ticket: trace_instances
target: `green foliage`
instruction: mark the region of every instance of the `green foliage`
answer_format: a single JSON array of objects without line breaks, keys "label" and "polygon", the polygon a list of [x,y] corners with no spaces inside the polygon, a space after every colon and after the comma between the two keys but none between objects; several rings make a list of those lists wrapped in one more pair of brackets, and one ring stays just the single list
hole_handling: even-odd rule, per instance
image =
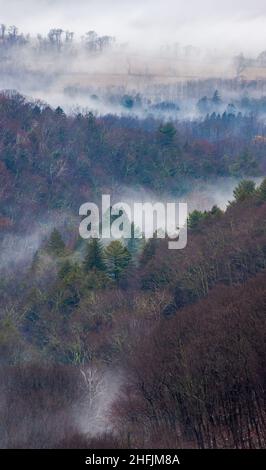
[{"label": "green foliage", "polygon": [[[0,101],[2,126],[5,130],[0,137],[0,186],[2,190],[0,210],[17,225],[19,219],[24,228],[28,225],[26,211],[21,212],[20,207],[28,207],[30,203],[32,213],[42,213],[43,206],[48,210],[56,208],[71,212],[83,199],[85,185],[88,198],[93,201],[114,178],[119,184],[147,185],[156,190],[161,190],[167,185],[169,191],[189,185],[193,179],[211,175],[236,176],[259,175],[265,166],[265,153],[263,149],[263,140],[254,145],[254,135],[264,132],[256,118],[244,116],[225,113],[222,117],[214,113],[207,115],[203,122],[193,121],[188,126],[178,125],[178,137],[174,122],[162,123],[159,129],[158,122],[150,118],[142,122],[135,118],[108,116],[99,118],[90,113],[73,116],[63,115],[60,109],[56,111],[48,107],[38,107],[37,113],[35,104],[27,102],[19,95],[11,96],[1,92]],[[137,96],[133,96],[134,104],[138,104]],[[15,131],[13,120],[15,116],[17,125]],[[6,202],[14,199],[12,206]],[[17,174],[23,174],[23,178],[17,178]],[[210,98],[208,104],[213,105]],[[189,145],[183,146],[186,141]]]},{"label": "green foliage", "polygon": [[195,210],[189,214],[188,221],[188,226],[191,230],[195,230],[199,225],[201,221],[212,218],[221,216],[224,212],[216,205],[214,205],[210,211],[201,211]]},{"label": "green foliage", "polygon": [[58,275],[59,279],[63,280],[68,283],[68,279],[70,279],[73,274],[73,273],[77,272],[78,265],[76,263],[75,265],[68,260],[65,260],[61,265],[59,271],[58,270]]},{"label": "green foliage", "polygon": [[192,229],[192,230],[198,227],[199,222],[205,219],[207,214],[201,211],[195,210],[189,214],[188,221],[188,228]]},{"label": "green foliage", "polygon": [[66,253],[66,249],[65,244],[60,233],[57,229],[54,229],[51,234],[47,244],[46,248],[49,254],[54,255],[61,257],[65,255]]},{"label": "green foliage", "polygon": [[246,199],[255,194],[255,185],[254,181],[250,180],[242,180],[238,185],[233,192],[234,196],[234,197],[237,202],[246,200]]},{"label": "green foliage", "polygon": [[[266,200],[266,178],[256,192],[253,181],[242,181],[235,190],[235,202],[224,214],[216,205],[209,211],[195,211],[190,214],[188,224],[192,232],[186,250],[168,251],[167,241],[154,238],[146,242],[137,267],[132,268],[131,260],[140,252],[139,247],[143,242],[132,238],[125,242],[114,241],[104,250],[99,240],[82,241],[82,246],[77,246],[74,253],[69,253],[59,232],[54,230],[47,244],[47,251],[39,250],[25,279],[15,276],[0,281],[1,310],[0,333],[0,353],[2,363],[16,364],[25,357],[32,359],[33,344],[42,361],[77,365],[77,374],[80,379],[80,366],[89,367],[94,359],[101,366],[107,364],[134,367],[132,377],[138,370],[138,380],[132,384],[132,403],[116,408],[116,413],[129,413],[129,431],[132,432],[132,412],[136,421],[134,428],[141,429],[145,426],[148,443],[149,427],[154,437],[154,412],[160,411],[161,429],[169,429],[169,415],[174,425],[180,426],[180,417],[190,436],[208,434],[205,445],[219,445],[222,438],[227,446],[234,428],[236,439],[241,434],[244,446],[249,434],[254,437],[260,413],[260,405],[257,398],[260,394],[263,375],[263,335],[262,320],[265,308],[265,273],[260,281],[256,276],[266,267],[265,242],[265,205],[257,199]],[[4,140],[0,137],[4,160],[14,159],[10,167],[16,175],[22,169],[34,196],[31,208],[37,212],[41,193],[48,204],[67,204],[70,212],[82,194],[86,192],[88,174],[100,194],[105,180],[116,175],[119,182],[126,175],[134,182],[144,180],[155,187],[184,183],[184,174],[203,176],[205,171],[227,171],[233,144],[214,145],[207,141],[192,142],[184,148],[180,164],[177,158],[176,132],[172,125],[163,125],[159,134],[164,147],[158,145],[157,122],[152,130],[124,127],[120,129],[121,120],[110,118],[112,125],[92,116],[69,118],[51,110],[45,114],[41,111],[41,121],[36,115],[35,137],[24,130],[23,152],[27,158],[22,160],[13,121]],[[33,383],[30,372],[23,387],[24,393],[36,394],[36,388],[41,389],[40,402],[43,409],[43,397],[53,400],[53,388],[49,389],[46,382],[40,387],[39,370]],[[213,123],[201,122],[212,142],[220,125],[226,125],[226,115],[223,120],[213,116]],[[16,178],[15,193],[28,199],[27,185]],[[55,380],[63,387],[55,401],[55,412],[64,397],[64,374]],[[250,157],[244,156],[238,169],[241,173],[251,171]],[[9,177],[3,164],[3,195]],[[249,416],[246,428],[239,428],[239,419],[244,420]],[[58,130],[65,122],[70,124],[65,133]],[[262,293],[257,304],[252,302],[258,294],[258,285]],[[82,388],[74,376],[74,390]],[[142,437],[133,441],[136,446],[143,444]],[[170,323],[161,316],[175,315]],[[254,280],[247,290],[247,279],[252,276]],[[253,421],[252,406],[259,410]],[[136,336],[132,335],[132,325],[138,327]],[[220,428],[216,434],[213,415]],[[235,149],[237,159],[243,143]],[[40,159],[37,151],[39,145],[43,150]],[[238,204],[247,197],[251,203]],[[32,407],[37,417],[39,409],[36,405]],[[235,285],[246,282],[240,291]],[[221,283],[232,287],[224,291]],[[141,341],[136,337],[143,328]],[[118,282],[125,275],[127,282]],[[47,141],[41,141],[42,135],[47,136]],[[229,155],[228,162],[224,158],[225,153]],[[9,435],[15,427],[10,425]],[[202,370],[205,382],[202,387]],[[255,438],[254,447],[260,442]],[[150,425],[147,416],[152,416]],[[252,389],[258,379],[258,386]]]},{"label": "green foliage", "polygon": [[256,176],[259,174],[259,170],[258,163],[256,159],[249,151],[245,151],[231,164],[229,166],[230,171],[233,176],[244,175]]},{"label": "green foliage", "polygon": [[[135,227],[133,221],[131,224],[131,239],[130,237],[127,241],[127,248],[133,260],[136,257],[141,249],[141,247],[143,244],[143,240],[138,238],[135,238],[134,236],[136,228]],[[137,229],[137,235],[139,231]]]},{"label": "green foliage", "polygon": [[94,270],[105,271],[106,267],[104,261],[103,250],[101,242],[97,239],[94,239],[90,240],[87,247],[84,261],[83,265],[84,267],[84,271],[88,273],[92,270]]},{"label": "green foliage", "polygon": [[118,240],[113,240],[105,249],[105,256],[108,273],[109,273],[111,277],[117,281],[120,279],[126,267],[128,266],[131,259],[131,256],[127,248]]},{"label": "green foliage", "polygon": [[223,211],[216,205],[214,205],[211,210],[211,211],[208,212],[209,215],[217,217],[221,216],[223,213]]},{"label": "green foliage", "polygon": [[37,250],[34,255],[32,261],[30,270],[32,274],[37,275],[39,274],[40,269],[40,254],[38,250]]},{"label": "green foliage", "polygon": [[112,281],[105,272],[96,270],[96,271],[89,272],[86,276],[85,283],[86,281],[86,287],[91,290],[98,290],[105,289],[112,286]]},{"label": "green foliage", "polygon": [[176,130],[174,126],[171,122],[169,122],[165,124],[160,126],[159,131],[159,139],[162,144],[167,146],[173,143],[174,139],[176,135]]},{"label": "green foliage", "polygon": [[265,177],[261,184],[258,191],[260,197],[264,200],[266,200],[266,179]]},{"label": "green foliage", "polygon": [[85,281],[85,277],[83,271],[77,263],[72,264],[70,261],[66,260],[62,265],[58,273],[58,277],[59,281],[56,286],[55,292],[55,296],[58,307],[63,313],[68,313],[79,304],[79,302],[82,297],[86,292]]}]

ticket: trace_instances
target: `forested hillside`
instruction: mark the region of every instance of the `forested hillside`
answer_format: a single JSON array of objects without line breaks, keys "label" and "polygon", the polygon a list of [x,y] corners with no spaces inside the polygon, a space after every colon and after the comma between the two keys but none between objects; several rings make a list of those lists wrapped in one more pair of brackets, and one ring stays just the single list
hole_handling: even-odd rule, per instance
[{"label": "forested hillside", "polygon": [[244,180],[235,188],[234,197],[225,212],[216,207],[206,212],[194,211],[189,218],[189,244],[183,251],[167,250],[167,240],[153,239],[136,245],[130,240],[126,243],[115,241],[104,247],[99,240],[65,243],[64,234],[55,229],[43,242],[22,277],[14,271],[1,276],[1,373],[6,379],[1,386],[2,405],[1,410],[1,445],[5,447],[85,447],[96,448],[191,447],[252,448],[265,446],[265,412],[264,408],[265,378],[265,321],[266,301],[265,278],[266,256],[266,202],[265,179],[257,189],[252,181]]},{"label": "forested hillside", "polygon": [[128,463],[147,466],[199,463],[254,465],[266,445],[266,23],[266,1],[164,0],[0,0],[0,451],[15,466],[44,464],[58,466],[100,465],[119,468]]}]

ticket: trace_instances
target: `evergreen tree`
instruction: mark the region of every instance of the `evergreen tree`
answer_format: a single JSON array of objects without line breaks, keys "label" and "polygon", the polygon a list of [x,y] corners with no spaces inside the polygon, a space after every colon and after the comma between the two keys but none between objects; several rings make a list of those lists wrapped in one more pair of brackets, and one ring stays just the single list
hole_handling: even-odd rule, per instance
[{"label": "evergreen tree", "polygon": [[66,262],[63,262],[60,268],[58,273],[58,277],[63,280],[64,279],[72,272],[74,267],[72,263],[68,260],[64,261]]},{"label": "evergreen tree", "polygon": [[206,213],[205,213],[201,211],[195,210],[189,214],[188,221],[188,225],[187,223],[189,229],[193,230],[197,228],[199,223],[206,217]]},{"label": "evergreen tree", "polygon": [[160,142],[164,145],[171,145],[173,142],[176,134],[176,130],[174,126],[171,122],[169,122],[165,124],[160,126],[159,131],[159,138]]},{"label": "evergreen tree", "polygon": [[63,110],[59,105],[55,110],[55,114],[59,116],[63,116],[65,115]]},{"label": "evergreen tree", "polygon": [[105,255],[107,267],[109,273],[116,281],[120,279],[123,272],[128,265],[131,259],[131,256],[127,248],[118,240],[114,240],[106,247],[105,251]]},{"label": "evergreen tree", "polygon": [[234,164],[229,165],[230,173],[235,176],[244,175],[257,176],[259,173],[259,168],[258,163],[256,159],[250,152],[246,150],[240,155],[238,157],[233,163]]},{"label": "evergreen tree", "polygon": [[30,273],[36,276],[38,274],[40,265],[40,255],[38,250],[37,250],[34,255],[32,261],[30,269]]},{"label": "evergreen tree", "polygon": [[212,101],[214,105],[220,105],[221,103],[221,99],[219,93],[218,89],[217,91],[216,89],[212,98]]},{"label": "evergreen tree", "polygon": [[51,254],[58,256],[64,256],[65,252],[66,249],[65,244],[60,233],[57,229],[54,229],[51,234],[49,240],[47,244],[47,251]]},{"label": "evergreen tree", "polygon": [[206,114],[208,113],[209,109],[209,101],[207,97],[208,96],[204,96],[198,101],[197,106],[198,109],[201,113]]},{"label": "evergreen tree", "polygon": [[266,177],[262,182],[259,188],[259,193],[260,197],[264,200],[266,200]]},{"label": "evergreen tree", "polygon": [[124,95],[122,98],[121,102],[122,106],[128,109],[132,109],[134,106],[134,99],[129,95]]},{"label": "evergreen tree", "polygon": [[235,189],[233,193],[236,201],[242,201],[246,199],[252,195],[255,194],[255,185],[254,181],[250,180],[242,180]]},{"label": "evergreen tree", "polygon": [[87,273],[93,270],[105,271],[106,267],[104,262],[103,249],[101,243],[98,239],[95,238],[90,240],[88,244],[84,261],[84,269]]},{"label": "evergreen tree", "polygon": [[211,216],[216,216],[214,217],[218,216],[217,217],[222,215],[223,213],[223,211],[216,205],[214,205],[210,211],[207,213]]},{"label": "evergreen tree", "polygon": [[[131,238],[128,239],[127,244],[127,248],[133,259],[136,256],[140,248],[142,241],[140,238],[136,238],[134,237],[136,229],[135,228],[134,222],[132,222],[131,225]],[[137,232],[139,232],[138,230]]]}]

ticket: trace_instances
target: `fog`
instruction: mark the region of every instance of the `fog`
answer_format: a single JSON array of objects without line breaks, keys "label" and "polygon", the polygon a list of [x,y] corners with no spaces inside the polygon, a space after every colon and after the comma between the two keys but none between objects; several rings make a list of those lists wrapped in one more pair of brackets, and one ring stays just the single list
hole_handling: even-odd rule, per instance
[{"label": "fog", "polygon": [[[266,73],[265,59],[260,58],[266,44],[266,7],[264,2],[257,0],[252,3],[247,1],[222,2],[206,0],[199,2],[192,0],[185,2],[178,0],[111,1],[81,0],[74,2],[66,0],[42,0],[38,2],[13,0],[8,3],[0,0],[1,13],[0,24],[5,26],[5,32],[0,35],[0,54],[1,64],[0,89],[15,89],[31,98],[40,99],[55,107],[61,106],[68,112],[78,108],[91,110],[100,114],[112,113],[121,114],[129,112],[120,105],[124,94],[141,94],[142,104],[133,113],[139,117],[144,117],[151,113],[161,118],[152,106],[166,100],[174,101],[176,105],[181,105],[181,112],[178,117],[189,119],[196,116],[195,103],[191,103],[191,98],[198,99],[205,94],[210,94],[219,86],[219,80],[241,79],[254,80],[265,85]],[[190,82],[215,78],[218,83],[200,87],[192,93]],[[241,89],[243,94],[242,83],[237,83],[234,89],[226,90],[228,98]],[[59,37],[49,35],[52,31],[59,31]],[[12,24],[19,28],[13,37]],[[236,62],[236,56],[241,58]]]},{"label": "fog", "polygon": [[[30,221],[30,215],[24,216],[29,219],[28,224],[28,230],[21,233],[12,232],[5,235],[3,233],[0,239],[0,274],[11,272],[17,270],[18,266],[20,269],[28,268],[31,263],[36,252],[42,247],[49,237],[54,228],[56,228],[62,233],[65,240],[67,241],[70,235],[78,225],[78,215],[74,215],[65,211],[54,211],[42,214],[42,215]],[[56,263],[47,254],[47,261],[42,254],[42,259],[43,263],[47,262],[51,269],[51,265]]]},{"label": "fog", "polygon": [[[134,1],[80,0],[73,2],[66,0],[41,0],[37,3],[32,0],[12,0],[8,3],[0,0],[1,14],[1,23],[0,50],[1,67],[0,88],[17,90],[28,98],[47,103],[55,108],[60,105],[68,113],[93,111],[97,115],[113,114],[133,117],[141,119],[152,116],[161,121],[170,119],[175,122],[205,117],[206,113],[227,111],[229,103],[234,103],[235,113],[246,111],[241,108],[241,97],[262,98],[266,91],[266,61],[258,58],[258,54],[264,50],[266,43],[266,2],[257,0],[253,2],[236,0],[233,5],[229,0],[222,2],[208,0],[183,2],[178,0],[138,0]],[[225,208],[238,181],[232,178],[224,178],[208,184],[198,184],[188,193],[183,195],[151,194],[144,189],[118,188],[124,202],[150,202],[163,201],[188,202],[189,213],[194,209],[209,210],[214,205]],[[54,226],[61,227],[56,216],[53,220],[37,222],[37,227],[32,227],[28,236],[12,234],[1,241],[0,269],[5,269],[31,260],[34,253]],[[221,104],[216,108],[210,103],[208,109],[201,113],[197,104],[199,99],[205,95],[211,103],[213,92],[218,89],[221,97]],[[234,54],[244,52],[248,57],[240,73],[234,61]],[[260,75],[249,88],[249,81],[257,71],[258,66]],[[19,32],[8,28],[13,24],[19,26]],[[68,36],[73,31],[75,36]]]},{"label": "fog", "polygon": [[[129,205],[133,214],[134,212],[133,207],[134,203],[148,203],[155,204],[158,202],[165,204],[170,203],[176,203],[176,209],[175,221],[178,221],[178,203],[187,203],[189,213],[196,209],[202,211],[209,210],[215,205],[225,210],[229,202],[233,200],[233,192],[241,178],[235,178],[225,177],[215,179],[215,181],[206,183],[206,181],[199,182],[193,185],[193,189],[191,189],[185,193],[182,191],[169,193],[162,191],[157,193],[144,187],[140,187],[136,188],[127,186],[115,185],[110,189],[111,201],[111,205],[125,203]],[[66,241],[71,233],[78,237],[79,224],[81,220],[78,214],[74,215],[66,212],[55,212],[46,214],[30,223],[28,232],[20,234],[11,233],[4,236],[0,242],[0,273],[9,272],[18,268],[28,268],[32,262],[34,254],[42,247],[54,228],[58,229]],[[151,233],[157,228],[156,224],[158,221],[158,227],[162,227],[164,220],[146,220]],[[252,178],[258,186],[261,182],[262,178]],[[52,265],[52,260],[48,257],[47,261],[50,270]],[[45,260],[43,256],[42,260],[45,265]]]},{"label": "fog", "polygon": [[198,47],[213,48],[223,50],[250,52],[258,52],[266,41],[266,31],[265,27],[266,5],[264,0],[237,0],[233,2],[229,0],[220,1],[216,0],[190,0],[186,2],[179,0],[79,0],[38,0],[12,0],[8,2],[1,0],[1,22],[18,25],[18,27],[33,34],[44,33],[51,27],[60,27],[74,31],[81,35],[90,28],[96,30],[103,34],[117,35],[119,41],[128,42],[137,46],[153,48],[163,43],[172,42],[188,43]]},{"label": "fog", "polygon": [[85,398],[83,403],[77,405],[75,419],[82,433],[91,436],[95,436],[107,433],[113,431],[111,416],[112,407],[118,395],[123,382],[122,373],[121,371],[100,368],[93,366],[81,369],[81,373],[85,390]]},{"label": "fog", "polygon": [[[57,370],[34,367],[30,371],[30,379],[33,384],[35,380],[37,384],[35,391],[25,392],[25,387],[29,379],[26,368],[24,374],[20,375],[17,369],[7,375],[5,381],[1,380],[0,391],[0,410],[1,422],[6,424],[0,427],[0,449],[6,448],[11,445],[16,448],[43,448],[52,448],[59,445],[62,440],[71,439],[72,435],[79,433],[89,438],[97,437],[113,432],[112,407],[122,387],[124,378],[122,372],[114,368],[109,368],[101,366],[90,365],[85,368],[78,369],[68,377],[71,382],[67,382],[71,389],[71,399],[57,395],[58,389],[54,388],[52,394],[44,394],[40,397],[36,391],[40,389],[40,383],[45,388],[47,383],[60,386],[53,375]],[[16,413],[12,407],[12,401],[16,395]],[[54,406],[58,398],[58,403],[55,410]],[[68,391],[61,389],[60,393]],[[67,376],[67,367],[64,372]],[[9,426],[12,430],[9,435]],[[9,414],[5,413],[8,408]]]},{"label": "fog", "polygon": [[[3,178],[11,178],[3,192],[4,229],[0,235],[0,294],[5,294],[0,306],[2,362],[17,367],[3,368],[0,386],[0,447],[32,446],[37,447],[62,446],[67,438],[77,433],[92,438],[107,434],[118,436],[114,423],[115,404],[123,409],[121,395],[128,384],[129,374],[137,365],[142,388],[143,371],[138,363],[125,367],[139,343],[130,343],[133,330],[157,327],[156,318],[150,306],[158,304],[154,310],[157,316],[178,305],[172,297],[173,282],[177,283],[175,298],[179,293],[178,276],[165,288],[163,270],[155,253],[163,288],[150,294],[144,285],[149,283],[149,266],[144,266],[141,290],[135,280],[138,255],[145,244],[139,243],[129,265],[122,251],[116,255],[125,264],[125,282],[100,261],[90,266],[89,253],[84,260],[86,245],[79,242],[79,203],[98,202],[100,211],[101,192],[111,195],[111,204],[128,203],[132,215],[134,203],[188,203],[188,214],[195,210],[208,211],[217,206],[224,211],[234,198],[234,190],[242,178],[207,176],[212,174],[245,175],[259,185],[262,179],[247,176],[262,174],[265,138],[266,93],[266,0],[188,0],[29,0],[0,0],[0,90],[9,90],[8,97],[16,91],[39,104],[19,119],[19,98],[15,110],[3,98],[3,135],[1,139]],[[74,115],[91,111],[97,116],[105,116],[93,127],[93,118],[66,120],[60,109],[50,119],[46,104],[56,108],[60,105],[66,114]],[[153,236],[155,230],[163,231],[165,218],[162,210],[161,216],[150,217],[145,228]],[[66,249],[50,250],[48,240],[56,227],[65,243]],[[132,402],[137,415],[149,412],[136,392]],[[184,265],[181,280],[190,274],[190,263],[198,263],[194,250]],[[192,290],[188,282],[180,296],[180,306]],[[186,220],[178,221],[177,212],[167,227],[180,227]],[[19,199],[27,202],[36,190],[38,197],[23,210]],[[216,149],[222,164],[216,171],[215,146],[218,142],[224,150]],[[139,422],[132,414],[128,436]],[[254,149],[260,165],[252,171]],[[125,142],[119,137],[125,129],[142,131],[125,133]],[[198,288],[195,274],[195,296],[206,288]],[[79,201],[89,193],[94,201]],[[45,364],[58,362],[57,367],[42,368]],[[202,168],[191,160],[203,158]],[[106,133],[107,125],[114,126],[115,132]],[[175,129],[160,124],[170,120]],[[184,159],[184,169],[179,163],[179,153]],[[71,368],[60,368],[60,363],[71,364]],[[164,190],[148,190],[145,184]],[[103,241],[103,249],[111,242],[110,238]],[[158,417],[158,424],[163,414],[160,407]],[[213,259],[220,263],[219,252]],[[241,153],[247,143],[247,155]],[[23,191],[27,183],[32,191]],[[145,347],[143,358],[149,359]],[[135,235],[141,230],[135,225]],[[206,122],[206,130],[199,127]],[[50,132],[55,122],[55,133]],[[23,362],[28,366],[18,369]]]}]

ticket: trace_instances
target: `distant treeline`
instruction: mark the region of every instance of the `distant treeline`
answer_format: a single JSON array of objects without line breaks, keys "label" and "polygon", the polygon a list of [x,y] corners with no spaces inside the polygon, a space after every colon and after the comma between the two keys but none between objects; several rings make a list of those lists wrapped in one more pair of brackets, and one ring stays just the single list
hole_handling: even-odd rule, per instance
[{"label": "distant treeline", "polygon": [[[27,45],[37,49],[37,50],[56,51],[60,52],[68,50],[71,45],[73,46],[74,40],[74,32],[66,30],[66,31],[60,28],[54,28],[50,30],[46,36],[39,34],[32,38],[29,34],[20,33],[18,29],[15,25],[7,26],[4,24],[0,24],[0,51],[16,46],[17,47],[27,46]],[[115,42],[115,38],[107,35],[99,36],[95,31],[89,30],[81,39],[77,39],[77,43],[83,44],[84,48],[91,52],[100,52],[111,46]]]}]

